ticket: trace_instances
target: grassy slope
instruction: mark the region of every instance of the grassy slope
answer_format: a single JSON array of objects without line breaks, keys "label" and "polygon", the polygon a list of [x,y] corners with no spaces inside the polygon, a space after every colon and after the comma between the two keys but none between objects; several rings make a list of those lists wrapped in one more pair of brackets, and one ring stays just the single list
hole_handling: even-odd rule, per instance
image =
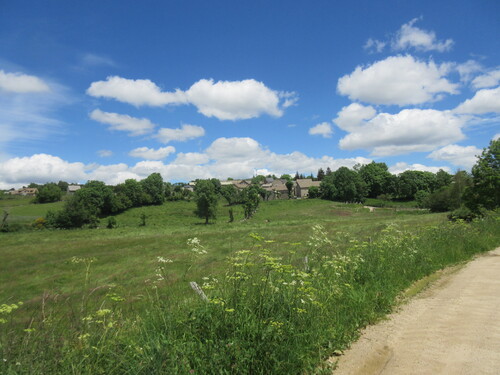
[{"label": "grassy slope", "polygon": [[[444,220],[444,215],[399,212],[389,209],[381,209],[371,213],[357,205],[348,205],[319,200],[294,200],[283,201],[263,202],[255,216],[249,221],[240,220],[243,215],[241,207],[233,207],[236,222],[227,223],[229,207],[219,205],[219,220],[207,226],[193,214],[195,206],[193,202],[168,202],[161,206],[132,209],[116,217],[119,227],[111,230],[105,229],[106,219],[102,220],[100,229],[88,229],[64,231],[38,231],[1,234],[0,257],[0,302],[23,300],[29,300],[38,297],[45,291],[56,293],[68,293],[78,287],[82,281],[81,268],[69,263],[70,257],[96,257],[97,261],[93,266],[93,278],[97,286],[111,283],[115,283],[123,288],[125,294],[131,297],[142,292],[145,280],[153,277],[157,256],[164,256],[175,260],[171,267],[179,280],[191,261],[186,239],[197,236],[210,252],[200,263],[191,269],[188,278],[195,280],[205,275],[220,272],[225,258],[232,252],[249,246],[253,242],[247,235],[255,231],[267,238],[281,242],[300,243],[293,245],[297,251],[306,250],[305,242],[310,234],[312,224],[322,223],[332,236],[339,232],[349,232],[362,240],[375,236],[386,224],[394,222],[408,228],[435,224]],[[44,210],[56,208],[60,203],[43,205],[19,205],[11,208],[11,220],[19,220],[23,217],[38,217]],[[147,226],[139,227],[139,216],[143,211],[147,216]],[[181,288],[187,289],[187,283],[183,281]]]}]

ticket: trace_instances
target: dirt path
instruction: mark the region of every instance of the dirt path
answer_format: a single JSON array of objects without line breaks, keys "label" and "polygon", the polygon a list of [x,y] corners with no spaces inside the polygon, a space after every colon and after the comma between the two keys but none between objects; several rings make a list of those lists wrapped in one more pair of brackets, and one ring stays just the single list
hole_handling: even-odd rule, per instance
[{"label": "dirt path", "polygon": [[458,271],[443,277],[433,285],[395,313],[386,321],[366,329],[358,341],[343,356],[339,357],[338,368],[334,371],[334,375],[408,374],[496,374],[500,374],[500,248],[477,258]]}]

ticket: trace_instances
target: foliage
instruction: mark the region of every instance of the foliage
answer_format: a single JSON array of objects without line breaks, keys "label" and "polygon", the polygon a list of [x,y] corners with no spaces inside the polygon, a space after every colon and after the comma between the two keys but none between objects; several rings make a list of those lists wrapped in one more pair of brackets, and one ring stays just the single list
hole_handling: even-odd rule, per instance
[{"label": "foliage", "polygon": [[465,195],[466,205],[473,211],[478,212],[483,208],[493,210],[500,207],[500,139],[490,141],[489,147],[485,148],[472,169],[472,176],[473,182],[471,187],[466,191]]},{"label": "foliage", "polygon": [[286,187],[288,191],[288,194],[289,200],[292,196],[292,191],[294,184],[295,183],[291,180],[287,180],[285,184]]},{"label": "foliage", "polygon": [[[459,171],[453,176],[451,176],[451,184],[441,187],[432,193],[424,192],[425,199],[420,199],[419,203],[421,207],[429,208],[433,212],[444,212],[457,209],[462,206],[462,197],[467,187],[471,185],[471,178],[465,171]],[[417,197],[422,191],[416,193],[416,200],[418,201]]]},{"label": "foliage", "polygon": [[326,176],[320,184],[321,193],[323,199],[334,200],[345,202],[363,202],[366,197],[366,185],[360,176],[357,171],[345,167],[341,167],[336,171]]},{"label": "foliage", "polygon": [[117,225],[116,217],[112,216],[108,218],[107,225],[106,227],[109,229],[112,229],[116,227]]},{"label": "foliage", "polygon": [[314,198],[318,198],[322,195],[320,195],[320,191],[319,187],[315,186],[313,186],[308,189],[308,197],[312,199]]},{"label": "foliage", "polygon": [[262,175],[258,175],[254,177],[253,177],[251,181],[253,185],[254,184],[261,184],[265,183],[266,179],[266,176]]},{"label": "foliage", "polygon": [[139,217],[140,219],[139,226],[146,226],[146,222],[147,216],[145,212],[142,212]]},{"label": "foliage", "polygon": [[[150,204],[156,205],[160,205],[164,202],[165,198],[164,189],[163,179],[160,173],[153,173],[145,179],[140,182],[140,183],[145,194],[150,197]],[[144,198],[143,203],[144,205]]]},{"label": "foliage", "polygon": [[[430,193],[428,191],[420,190],[415,194],[415,200],[417,203],[417,207],[422,208],[428,208],[428,201]],[[435,212],[442,212],[440,211],[432,211]]]},{"label": "foliage", "polygon": [[408,170],[399,174],[397,181],[397,194],[400,199],[411,200],[415,199],[415,194],[419,191],[423,191],[434,192],[436,185],[436,175],[431,172],[416,171],[412,170]]},{"label": "foliage", "polygon": [[453,179],[453,176],[447,172],[441,169],[439,169],[439,170],[436,174],[436,189],[437,189],[448,186],[452,183]]},{"label": "foliage", "polygon": [[[428,227],[415,232],[393,225],[384,226],[376,238],[365,241],[337,230],[333,232],[316,223],[302,244],[282,243],[255,233],[240,241],[246,243],[252,239],[253,244],[231,253],[223,272],[208,274],[198,280],[204,300],[191,291],[192,297],[186,296],[188,288],[175,289],[171,281],[178,276],[177,260],[155,254],[150,278],[139,295],[126,299],[118,286],[93,287],[102,259],[76,257],[50,264],[67,270],[80,278],[79,288],[65,293],[65,298],[44,294],[40,302],[20,303],[7,303],[0,305],[0,372],[7,374],[191,374],[304,374],[330,370],[324,360],[335,352],[347,348],[363,326],[379,320],[393,309],[399,295],[415,281],[445,266],[469,259],[476,253],[488,250],[499,244],[498,217],[489,217],[484,220],[467,224],[460,222]],[[192,260],[188,267],[207,257],[207,251],[196,236],[183,242],[181,246]],[[305,247],[307,263],[303,253],[296,251]]]},{"label": "foliage", "polygon": [[373,161],[373,162],[369,164],[363,165],[359,168],[358,172],[360,176],[366,184],[367,193],[367,197],[374,198],[382,194],[389,193],[390,182],[392,175],[388,170],[388,166],[384,163],[377,163]]},{"label": "foliage", "polygon": [[319,181],[323,181],[321,180],[325,177],[325,173],[323,169],[321,168],[320,167],[317,173],[317,180]]},{"label": "foliage", "polygon": [[62,192],[60,188],[57,184],[53,183],[48,183],[38,188],[38,189],[35,199],[35,203],[48,203],[53,202],[60,201],[62,196]]},{"label": "foliage", "polygon": [[130,207],[138,207],[142,205],[144,200],[144,196],[145,192],[143,190],[143,184],[134,179],[127,179],[123,184],[119,184],[115,187],[115,191],[117,195],[126,197],[128,199]]},{"label": "foliage", "polygon": [[216,219],[216,215],[218,202],[218,195],[214,183],[210,180],[197,180],[195,188],[195,198],[197,207],[194,213],[199,217],[205,219],[205,224],[208,224],[209,219]]},{"label": "foliage", "polygon": [[230,206],[241,203],[242,201],[241,195],[238,189],[232,184],[230,185],[225,185],[221,187],[221,194],[226,200]]},{"label": "foliage", "polygon": [[251,218],[257,210],[260,202],[260,192],[261,190],[259,186],[253,184],[243,189],[241,193],[242,197],[242,203],[244,210],[244,215],[245,219]]},{"label": "foliage", "polygon": [[34,228],[38,230],[45,229],[47,225],[47,222],[45,218],[41,217],[39,217],[34,221],[32,225],[33,227]]},{"label": "foliage", "polygon": [[449,220],[454,222],[460,220],[467,222],[470,222],[474,219],[478,217],[478,215],[465,206],[461,206],[448,214],[448,218]]}]

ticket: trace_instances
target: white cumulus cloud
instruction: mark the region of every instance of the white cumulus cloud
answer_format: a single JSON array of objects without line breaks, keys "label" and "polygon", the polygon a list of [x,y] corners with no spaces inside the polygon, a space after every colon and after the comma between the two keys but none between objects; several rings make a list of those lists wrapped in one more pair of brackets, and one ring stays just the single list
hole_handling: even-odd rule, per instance
[{"label": "white cumulus cloud", "polygon": [[124,131],[129,132],[131,136],[135,136],[142,135],[152,132],[156,125],[149,120],[145,118],[137,118],[126,115],[118,114],[116,113],[104,112],[98,109],[96,109],[90,113],[90,118],[101,123],[109,125],[109,129],[113,130]]},{"label": "white cumulus cloud", "polygon": [[283,116],[283,109],[295,104],[297,100],[296,94],[292,92],[280,92],[272,90],[260,82],[253,79],[249,79],[238,81],[215,81],[211,79],[202,79],[196,82],[186,91],[178,89],[172,92],[164,91],[153,82],[147,79],[132,80],[116,76],[110,76],[104,81],[93,82],[87,90],[87,94],[96,97],[110,98],[137,106],[157,106],[191,104],[197,107],[198,112],[208,117],[215,117],[221,120],[234,120],[254,118],[266,114],[276,117]]},{"label": "white cumulus cloud", "polygon": [[361,157],[338,159],[326,155],[318,158],[310,157],[300,152],[295,151],[287,154],[277,154],[267,149],[251,138],[218,138],[202,153],[179,153],[174,161],[167,164],[160,160],[144,160],[130,166],[124,163],[105,165],[94,164],[88,165],[81,163],[70,163],[54,156],[41,154],[30,157],[8,159],[0,165],[0,188],[18,187],[32,182],[43,183],[50,181],[65,180],[69,182],[84,182],[88,180],[99,180],[111,185],[115,185],[131,178],[140,180],[155,172],[160,173],[166,181],[187,181],[199,178],[249,178],[255,173],[272,173],[278,175],[299,172],[307,174],[311,173],[315,174],[319,168],[335,170],[342,166],[352,167],[357,164],[367,164],[372,160]]},{"label": "white cumulus cloud", "polygon": [[436,173],[441,169],[447,172],[451,172],[450,168],[446,166],[440,166],[436,167],[432,166],[428,166],[416,163],[417,164],[408,164],[405,162],[399,162],[389,167],[389,172],[395,175],[397,175],[405,171],[410,170],[421,171],[425,171],[429,172]]},{"label": "white cumulus cloud", "polygon": [[155,149],[145,147],[141,147],[131,150],[129,153],[130,156],[144,159],[149,160],[160,160],[164,159],[171,154],[175,152],[175,148],[172,146],[168,146],[163,148]]},{"label": "white cumulus cloud", "polygon": [[465,168],[470,170],[477,160],[477,156],[481,154],[482,150],[474,146],[462,146],[451,144],[439,149],[434,151],[427,156],[434,160],[446,161],[454,165]]},{"label": "white cumulus cloud", "polygon": [[338,81],[337,89],[340,94],[347,96],[352,100],[359,100],[368,103],[390,105],[394,104],[399,106],[420,104],[439,100],[443,94],[458,94],[458,85],[450,82],[445,76],[451,71],[451,64],[444,64],[438,65],[432,61],[427,62],[418,60],[411,56],[391,56],[366,67],[358,66],[351,74],[341,77]]},{"label": "white cumulus cloud", "polygon": [[174,164],[181,165],[199,165],[209,163],[210,159],[208,155],[201,153],[189,152],[187,153],[178,153],[176,158],[174,162]]},{"label": "white cumulus cloud", "polygon": [[87,90],[87,94],[96,97],[110,98],[136,106],[141,106],[145,105],[152,106],[163,106],[169,104],[179,104],[186,103],[186,99],[183,92],[177,90],[174,92],[162,92],[160,88],[154,83],[147,79],[128,79],[116,76],[110,76],[104,81],[93,82]]},{"label": "white cumulus cloud", "polygon": [[353,103],[349,105],[344,107],[338,112],[337,116],[333,121],[337,126],[343,130],[348,131],[352,131],[358,128],[359,126],[364,124],[366,120],[372,119],[378,112],[371,106],[364,106],[358,103]]},{"label": "white cumulus cloud", "polygon": [[0,70],[0,89],[8,92],[21,93],[37,93],[46,92],[50,91],[50,87],[41,79],[35,76],[28,75],[16,72],[12,73],[5,72],[4,70]]},{"label": "white cumulus cloud", "polygon": [[206,152],[211,159],[236,161],[260,158],[263,151],[259,143],[255,140],[249,137],[241,138],[227,138],[223,137],[217,139],[207,148]]},{"label": "white cumulus cloud", "polygon": [[446,145],[463,139],[464,135],[461,130],[465,120],[448,111],[412,109],[406,109],[396,114],[381,113],[358,127],[350,129],[350,133],[340,140],[339,144],[342,149],[363,149],[370,150],[373,156],[382,156],[393,155],[423,151],[431,151],[437,147]]},{"label": "white cumulus cloud", "polygon": [[173,129],[171,128],[160,128],[156,137],[163,143],[168,143],[174,141],[182,142],[204,136],[205,132],[204,128],[196,125],[182,124],[180,128]]},{"label": "white cumulus cloud", "polygon": [[491,87],[498,86],[500,82],[500,69],[496,69],[481,75],[474,78],[471,83],[474,88],[477,89],[487,88]]},{"label": "white cumulus cloud", "polygon": [[454,110],[456,113],[477,114],[496,113],[500,113],[500,86],[493,89],[484,89],[477,91],[471,99],[467,99]]},{"label": "white cumulus cloud", "polygon": [[13,187],[25,186],[32,182],[41,184],[49,182],[56,182],[60,180],[71,182],[77,182],[86,178],[86,167],[83,163],[77,162],[73,163],[65,161],[58,157],[46,154],[36,154],[29,157],[17,157],[9,159],[0,164],[0,187],[5,189]]},{"label": "white cumulus cloud", "polygon": [[267,114],[276,117],[282,116],[283,112],[279,107],[280,98],[279,93],[268,88],[261,82],[251,79],[240,81],[219,81],[215,83],[211,80],[202,79],[191,86],[186,94],[190,102],[196,106],[199,112],[208,117],[215,117],[221,120],[229,120],[246,119],[258,117],[262,114]]},{"label": "white cumulus cloud", "polygon": [[319,135],[325,138],[331,138],[331,136],[333,132],[331,124],[327,122],[323,122],[323,123],[318,124],[309,129],[309,134],[312,135]]},{"label": "white cumulus cloud", "polygon": [[396,36],[392,42],[392,48],[395,50],[403,50],[411,48],[422,51],[431,51],[433,50],[443,52],[450,50],[453,45],[453,40],[449,39],[441,41],[437,39],[435,32],[421,29],[413,25],[419,20],[416,18],[402,26],[396,34]]}]

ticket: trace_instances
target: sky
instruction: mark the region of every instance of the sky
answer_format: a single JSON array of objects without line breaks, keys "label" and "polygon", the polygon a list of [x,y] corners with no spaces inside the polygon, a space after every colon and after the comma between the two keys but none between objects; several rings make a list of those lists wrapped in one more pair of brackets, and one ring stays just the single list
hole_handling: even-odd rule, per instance
[{"label": "sky", "polygon": [[114,185],[130,178],[142,179],[158,171],[166,181],[176,182],[204,178],[247,178],[257,174],[316,174],[318,170],[373,162],[385,162],[394,175],[407,170],[445,171],[469,170],[484,147],[500,136],[500,2],[487,0],[421,1],[390,0],[384,1],[262,1],[207,0],[164,1],[17,1],[0,0],[0,189],[16,188],[30,184],[62,181],[82,183],[95,179]]}]

